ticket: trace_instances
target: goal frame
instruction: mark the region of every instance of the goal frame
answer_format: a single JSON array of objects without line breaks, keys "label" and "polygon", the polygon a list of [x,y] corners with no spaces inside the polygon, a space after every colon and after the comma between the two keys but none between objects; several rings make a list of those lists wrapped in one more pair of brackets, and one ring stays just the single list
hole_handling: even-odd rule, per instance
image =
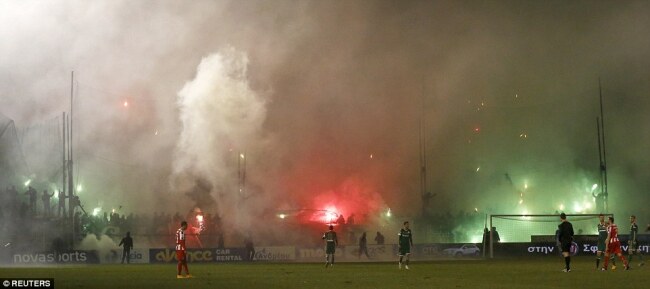
[{"label": "goal frame", "polygon": [[[528,217],[557,217],[559,220],[560,214],[490,214],[489,229],[489,240],[490,244],[489,253],[489,258],[492,259],[494,258],[494,251],[493,232],[492,227],[493,229],[493,217],[522,217],[520,218]],[[603,213],[601,214],[566,214],[567,218],[572,217],[597,217],[601,215],[606,217],[615,215],[611,213]]]}]

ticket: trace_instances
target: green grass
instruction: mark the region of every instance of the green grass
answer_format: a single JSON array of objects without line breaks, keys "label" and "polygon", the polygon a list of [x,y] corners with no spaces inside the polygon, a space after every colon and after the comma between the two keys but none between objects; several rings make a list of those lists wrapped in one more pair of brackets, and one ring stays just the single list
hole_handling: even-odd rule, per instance
[{"label": "green grass", "polygon": [[572,273],[562,273],[563,259],[557,258],[482,261],[478,260],[427,262],[412,262],[410,270],[398,270],[396,263],[338,263],[332,268],[325,269],[323,264],[309,263],[197,264],[189,264],[190,272],[197,277],[193,279],[176,279],[176,264],[164,265],[97,265],[83,266],[0,268],[0,278],[55,278],[55,288],[153,288],[157,289],[172,288],[243,288],[247,289],[268,288],[319,288],[336,289],[355,288],[474,288],[478,289],[503,288],[648,288],[650,279],[647,267],[634,267],[629,271],[624,271],[621,265],[616,271],[601,272],[594,270],[594,257],[574,258]]}]

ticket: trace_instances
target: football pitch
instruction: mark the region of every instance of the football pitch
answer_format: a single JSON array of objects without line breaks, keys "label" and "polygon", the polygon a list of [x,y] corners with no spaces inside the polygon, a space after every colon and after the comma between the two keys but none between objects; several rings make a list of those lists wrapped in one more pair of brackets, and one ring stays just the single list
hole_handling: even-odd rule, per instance
[{"label": "football pitch", "polygon": [[189,264],[190,272],[196,277],[191,279],[176,279],[176,264],[160,265],[143,264],[139,265],[105,265],[42,267],[0,267],[0,278],[54,278],[55,288],[152,288],[158,289],[171,288],[243,288],[247,289],[268,288],[322,288],[326,289],[363,288],[572,288],[648,288],[650,283],[649,267],[638,267],[636,262],[631,270],[625,271],[620,263],[617,270],[604,272],[596,271],[593,257],[577,257],[572,263],[572,273],[562,273],[563,261],[562,257],[552,258],[547,257],[538,259],[489,260],[455,260],[431,262],[412,262],[409,270],[399,270],[396,263],[338,263],[332,268],[325,268],[323,263],[257,263]]}]

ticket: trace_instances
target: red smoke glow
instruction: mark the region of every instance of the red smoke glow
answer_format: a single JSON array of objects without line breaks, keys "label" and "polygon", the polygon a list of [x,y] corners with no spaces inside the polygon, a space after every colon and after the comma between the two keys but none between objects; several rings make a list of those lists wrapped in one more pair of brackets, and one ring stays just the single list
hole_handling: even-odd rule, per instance
[{"label": "red smoke glow", "polygon": [[348,180],[338,189],[317,193],[308,206],[315,209],[311,214],[307,214],[303,221],[327,224],[335,224],[340,216],[343,216],[347,224],[349,222],[350,216],[354,216],[354,223],[359,223],[368,222],[372,216],[379,215],[381,210],[385,205],[380,195],[375,191],[370,190],[363,185],[357,180]]},{"label": "red smoke glow", "polygon": [[330,224],[335,225],[336,222],[338,217],[342,214],[337,208],[331,205],[327,205],[329,206],[326,206],[322,209],[317,209],[311,216],[309,221],[314,222],[318,222],[326,224]]}]

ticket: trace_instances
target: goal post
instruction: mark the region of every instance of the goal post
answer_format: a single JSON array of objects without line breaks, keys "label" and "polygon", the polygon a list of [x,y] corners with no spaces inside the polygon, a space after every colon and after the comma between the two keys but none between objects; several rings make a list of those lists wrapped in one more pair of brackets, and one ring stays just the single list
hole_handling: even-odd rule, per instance
[{"label": "goal post", "polygon": [[[501,243],[530,243],[541,240],[547,241],[551,238],[555,242],[555,235],[560,223],[560,214],[494,214],[489,216],[489,257],[494,259],[494,245]],[[598,235],[597,226],[600,214],[567,214],[567,220],[572,223],[575,235]],[[614,214],[602,214],[606,218]]]}]

